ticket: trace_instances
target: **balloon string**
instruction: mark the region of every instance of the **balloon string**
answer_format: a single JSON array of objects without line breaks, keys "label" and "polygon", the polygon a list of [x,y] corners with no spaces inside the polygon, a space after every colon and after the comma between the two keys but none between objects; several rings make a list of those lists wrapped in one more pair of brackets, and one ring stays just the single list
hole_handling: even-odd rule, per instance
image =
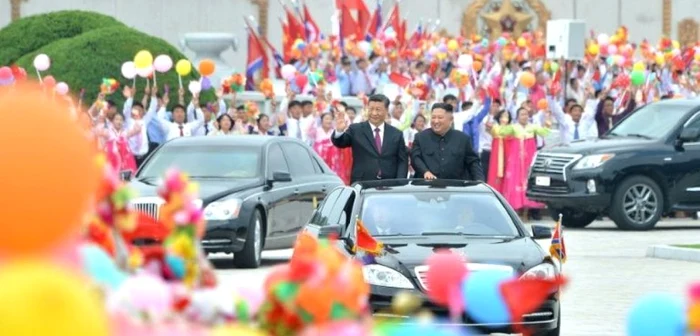
[{"label": "balloon string", "polygon": [[43,84],[43,80],[40,72],[37,68],[36,70],[37,76],[39,80],[39,82]]},{"label": "balloon string", "polygon": [[181,75],[178,74],[179,87],[181,90],[183,86],[182,82],[182,78]]},{"label": "balloon string", "polygon": [[153,86],[156,87],[157,85],[156,72],[154,69],[153,74]]},{"label": "balloon string", "polygon": [[134,76],[134,78],[132,80],[132,87],[135,91],[136,87],[136,76]]}]

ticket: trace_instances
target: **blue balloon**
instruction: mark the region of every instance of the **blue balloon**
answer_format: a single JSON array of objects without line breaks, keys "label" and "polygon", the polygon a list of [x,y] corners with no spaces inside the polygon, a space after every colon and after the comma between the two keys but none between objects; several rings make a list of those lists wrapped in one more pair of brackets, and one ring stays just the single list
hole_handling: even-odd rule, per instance
[{"label": "blue balloon", "polygon": [[681,336],[686,335],[686,308],[682,300],[671,296],[667,294],[649,294],[641,298],[631,310],[627,322],[627,336]]},{"label": "blue balloon", "polygon": [[174,255],[166,255],[166,262],[169,268],[173,273],[176,278],[180,279],[184,278],[186,269],[185,262],[182,258]]},{"label": "blue balloon", "polygon": [[119,269],[110,255],[100,247],[96,245],[91,244],[80,247],[80,253],[82,260],[83,269],[92,279],[99,283],[107,286],[113,289],[117,288],[126,280],[127,276],[123,271]]},{"label": "blue balloon", "polygon": [[479,323],[491,324],[495,327],[508,324],[511,320],[511,316],[500,290],[500,284],[507,280],[513,279],[512,273],[495,270],[480,270],[472,273],[466,278],[462,285],[462,292],[466,306],[466,311],[470,317]]},{"label": "blue balloon", "polygon": [[393,325],[386,328],[384,333],[378,333],[387,336],[423,336],[427,335],[436,336],[466,336],[475,335],[467,329],[453,326],[436,324],[435,323],[416,321],[411,321],[410,323]]}]

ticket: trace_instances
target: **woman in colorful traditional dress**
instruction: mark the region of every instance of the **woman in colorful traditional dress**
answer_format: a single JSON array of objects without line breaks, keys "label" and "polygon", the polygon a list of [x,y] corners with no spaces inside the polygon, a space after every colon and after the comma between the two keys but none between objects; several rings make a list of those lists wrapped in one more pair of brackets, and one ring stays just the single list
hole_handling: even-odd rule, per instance
[{"label": "woman in colorful traditional dress", "polygon": [[340,150],[333,145],[331,141],[331,137],[334,129],[333,124],[333,117],[331,113],[324,113],[320,118],[320,126],[311,125],[307,131],[308,137],[313,143],[313,148],[329,167],[347,184],[349,183],[350,179],[349,173],[341,159]]},{"label": "woman in colorful traditional dress", "polygon": [[501,193],[515,210],[521,211],[524,217],[528,209],[540,209],[545,205],[528,200],[525,194],[527,189],[528,170],[537,151],[536,135],[543,137],[549,135],[551,124],[551,113],[545,113],[544,127],[529,123],[529,117],[528,110],[524,108],[520,108],[517,112],[517,122],[506,126],[499,126],[496,131],[495,136],[504,137],[505,155],[505,169]]},{"label": "woman in colorful traditional dress", "polygon": [[[111,123],[105,128],[101,130],[99,136],[104,140],[104,148],[108,161],[115,171],[121,172],[130,171],[133,177],[137,169],[137,167],[134,155],[129,145],[129,139],[133,137],[140,140],[141,124],[134,123],[130,128],[125,127],[125,119],[122,113],[117,112],[114,116]],[[138,143],[139,146],[148,146],[148,143]]]},{"label": "woman in colorful traditional dress", "polygon": [[491,133],[492,137],[491,154],[489,160],[487,176],[487,183],[493,188],[500,193],[503,193],[503,180],[505,176],[506,161],[505,142],[505,137],[500,134],[504,133],[504,128],[512,127],[511,122],[512,122],[510,113],[506,110],[502,110],[496,114],[494,119],[499,123],[495,125],[488,123],[485,125],[487,130]]}]

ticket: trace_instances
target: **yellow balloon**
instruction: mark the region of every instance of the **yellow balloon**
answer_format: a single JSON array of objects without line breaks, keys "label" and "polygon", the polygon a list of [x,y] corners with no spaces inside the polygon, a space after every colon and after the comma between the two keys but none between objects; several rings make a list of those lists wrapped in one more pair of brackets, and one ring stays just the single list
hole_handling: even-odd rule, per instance
[{"label": "yellow balloon", "polygon": [[522,48],[523,46],[524,48],[527,44],[527,41],[523,37],[519,37],[517,40],[517,45]]},{"label": "yellow balloon", "polygon": [[82,278],[56,265],[39,261],[23,261],[4,265],[0,271],[0,330],[3,335],[29,336],[38,335],[106,336],[111,334],[106,310],[98,295],[97,291]]},{"label": "yellow balloon", "polygon": [[596,44],[592,44],[588,46],[588,51],[590,55],[597,56],[600,50],[599,46]]},{"label": "yellow balloon", "polygon": [[643,62],[638,62],[634,64],[633,69],[633,70],[638,71],[643,71],[645,70],[645,66]]},{"label": "yellow balloon", "polygon": [[136,55],[134,59],[134,64],[137,69],[142,69],[147,68],[153,64],[153,56],[150,52],[145,50],[140,50]]},{"label": "yellow balloon", "polygon": [[459,45],[457,41],[453,39],[450,39],[447,44],[448,50],[452,51],[456,51],[459,47]]},{"label": "yellow balloon", "polygon": [[680,45],[679,41],[675,40],[673,40],[672,43],[673,49],[680,49]]},{"label": "yellow balloon", "polygon": [[657,54],[655,58],[656,63],[659,65],[663,65],[665,64],[665,60],[664,55],[660,54]]},{"label": "yellow balloon", "polygon": [[192,69],[192,64],[188,60],[182,59],[183,60],[179,60],[176,64],[176,71],[179,75],[183,77],[188,75],[191,73]]},{"label": "yellow balloon", "polygon": [[700,53],[698,53],[694,55],[695,62],[696,61],[700,61]]},{"label": "yellow balloon", "polygon": [[213,336],[266,336],[266,333],[246,326],[238,325],[227,325],[218,327],[212,332]]}]

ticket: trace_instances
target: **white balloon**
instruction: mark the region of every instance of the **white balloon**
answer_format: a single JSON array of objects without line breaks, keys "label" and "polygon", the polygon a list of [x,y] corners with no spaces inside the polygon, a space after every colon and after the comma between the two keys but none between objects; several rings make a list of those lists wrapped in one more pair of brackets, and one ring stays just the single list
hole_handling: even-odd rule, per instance
[{"label": "white balloon", "polygon": [[201,91],[201,83],[197,81],[191,81],[188,86],[189,91],[193,94],[199,94]]},{"label": "white balloon", "polygon": [[137,74],[137,70],[136,70],[134,62],[130,61],[123,63],[121,70],[122,76],[128,79],[133,79]]},{"label": "white balloon", "polygon": [[460,55],[457,62],[458,66],[459,67],[463,69],[467,69],[471,67],[473,62],[473,58],[471,55],[467,54],[464,54]]},{"label": "white balloon", "polygon": [[41,71],[45,71],[49,69],[51,64],[50,58],[45,54],[40,54],[35,57],[33,64],[36,70]]},{"label": "white balloon", "polygon": [[360,41],[358,44],[358,48],[365,54],[369,56],[370,52],[371,54],[372,48],[371,43],[366,41]]},{"label": "white balloon", "polygon": [[282,67],[281,72],[282,77],[286,80],[290,80],[294,79],[297,71],[294,65],[288,64],[287,64]]},{"label": "white balloon", "polygon": [[141,69],[136,69],[136,72],[140,77],[145,78],[149,77],[153,72],[154,70],[152,65],[148,67]]}]

